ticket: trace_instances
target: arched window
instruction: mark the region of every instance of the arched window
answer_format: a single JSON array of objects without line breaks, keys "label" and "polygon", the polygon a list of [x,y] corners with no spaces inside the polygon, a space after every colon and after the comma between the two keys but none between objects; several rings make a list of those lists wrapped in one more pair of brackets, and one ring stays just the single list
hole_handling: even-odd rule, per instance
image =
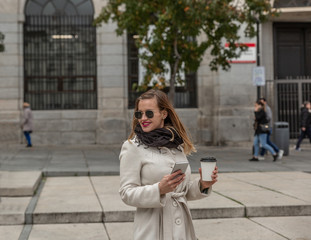
[{"label": "arched window", "polygon": [[34,110],[65,109],[97,109],[97,103],[96,54],[96,29],[92,24],[94,16],[94,8],[91,0],[28,0],[25,6],[25,10],[26,20],[24,26],[24,97],[25,101],[29,102]]}]

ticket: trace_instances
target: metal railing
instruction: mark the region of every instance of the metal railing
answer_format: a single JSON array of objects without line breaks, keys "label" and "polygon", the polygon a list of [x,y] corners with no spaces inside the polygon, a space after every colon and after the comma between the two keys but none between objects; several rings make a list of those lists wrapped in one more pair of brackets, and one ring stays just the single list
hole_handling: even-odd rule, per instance
[{"label": "metal railing", "polygon": [[25,86],[24,84],[25,92],[25,101],[31,103],[32,109],[39,110],[69,109],[94,109],[94,106],[97,106],[96,82],[96,78],[92,76],[76,76],[74,77],[70,76],[68,77],[29,77],[25,78]]},{"label": "metal railing", "polygon": [[266,81],[265,91],[265,95],[269,104],[270,102],[274,111],[274,117],[275,121],[283,121],[289,123],[290,137],[293,138],[298,138],[300,131],[300,114],[302,105],[304,101],[311,101],[311,79],[282,79],[278,80],[270,80]]}]

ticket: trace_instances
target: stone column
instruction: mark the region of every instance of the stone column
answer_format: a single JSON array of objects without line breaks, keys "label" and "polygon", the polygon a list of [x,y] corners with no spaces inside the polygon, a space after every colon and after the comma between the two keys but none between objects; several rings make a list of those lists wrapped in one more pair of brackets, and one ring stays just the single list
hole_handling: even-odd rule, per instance
[{"label": "stone column", "polygon": [[[253,133],[252,126],[252,114],[254,102],[256,98],[256,88],[252,83],[252,70],[255,65],[254,63],[248,63],[232,64],[230,71],[225,71],[211,72],[209,65],[211,59],[209,53],[207,52],[201,65],[198,71],[198,90],[199,110],[198,123],[199,139],[202,144],[225,145],[235,145],[248,144],[251,142]],[[255,40],[241,38],[241,42],[245,43],[254,42]]]},{"label": "stone column", "polygon": [[103,23],[101,27],[97,28],[97,42],[98,54],[97,58],[98,74],[98,111],[96,133],[96,143],[103,144],[121,144],[127,137],[126,133],[127,121],[127,58],[126,37],[125,35],[117,37],[115,32],[116,26],[115,24],[107,24]]},{"label": "stone column", "polygon": [[0,54],[0,133],[0,143],[6,143],[19,142],[21,139],[20,119],[22,99],[23,94],[22,90],[23,68],[22,69],[23,60],[22,55],[23,51],[22,46],[23,46],[22,41],[23,26],[18,13],[18,1],[2,0],[4,1],[0,1],[0,30],[5,36],[4,45],[5,43],[5,51]]},{"label": "stone column", "polygon": [[209,66],[210,60],[208,52],[204,57],[204,58],[197,73],[198,79],[198,85],[197,89],[198,95],[198,116],[197,123],[198,121],[197,138],[199,143],[209,145],[213,143],[213,140],[217,134],[217,119],[215,122],[215,116],[217,116],[218,102],[218,96],[217,91],[219,90],[218,85],[218,74],[211,72]]}]

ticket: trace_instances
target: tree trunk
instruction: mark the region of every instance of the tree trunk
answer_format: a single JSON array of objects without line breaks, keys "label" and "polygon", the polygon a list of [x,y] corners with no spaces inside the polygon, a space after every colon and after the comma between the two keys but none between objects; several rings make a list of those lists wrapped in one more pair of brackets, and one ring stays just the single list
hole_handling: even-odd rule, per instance
[{"label": "tree trunk", "polygon": [[177,45],[177,40],[175,37],[174,44],[174,57],[175,61],[174,64],[171,65],[171,71],[170,86],[169,93],[168,95],[169,99],[174,106],[175,92],[175,81],[178,69],[178,67],[180,60],[181,57],[178,52]]}]

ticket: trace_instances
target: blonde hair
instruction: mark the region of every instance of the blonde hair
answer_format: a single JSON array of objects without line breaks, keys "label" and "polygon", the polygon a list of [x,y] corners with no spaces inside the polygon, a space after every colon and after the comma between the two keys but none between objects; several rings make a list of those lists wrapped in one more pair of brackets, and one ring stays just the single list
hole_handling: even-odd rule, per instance
[{"label": "blonde hair", "polygon": [[30,104],[28,102],[24,102],[23,105],[23,107],[27,108],[25,107],[30,107]]},{"label": "blonde hair", "polygon": [[[190,136],[187,132],[185,127],[181,121],[180,120],[174,108],[170,102],[167,96],[163,91],[152,89],[144,93],[139,97],[136,99],[134,112],[138,110],[138,107],[140,100],[146,99],[150,99],[155,98],[157,102],[157,104],[160,110],[166,110],[168,114],[164,121],[164,126],[171,131],[169,128],[172,127],[175,129],[178,134],[183,140],[184,141],[183,146],[185,154],[189,155],[193,152],[196,152],[196,150],[191,140],[190,141]],[[138,119],[136,119],[133,113],[132,127],[131,132],[128,138],[128,140],[132,139],[135,135],[134,131],[138,123]]]}]

